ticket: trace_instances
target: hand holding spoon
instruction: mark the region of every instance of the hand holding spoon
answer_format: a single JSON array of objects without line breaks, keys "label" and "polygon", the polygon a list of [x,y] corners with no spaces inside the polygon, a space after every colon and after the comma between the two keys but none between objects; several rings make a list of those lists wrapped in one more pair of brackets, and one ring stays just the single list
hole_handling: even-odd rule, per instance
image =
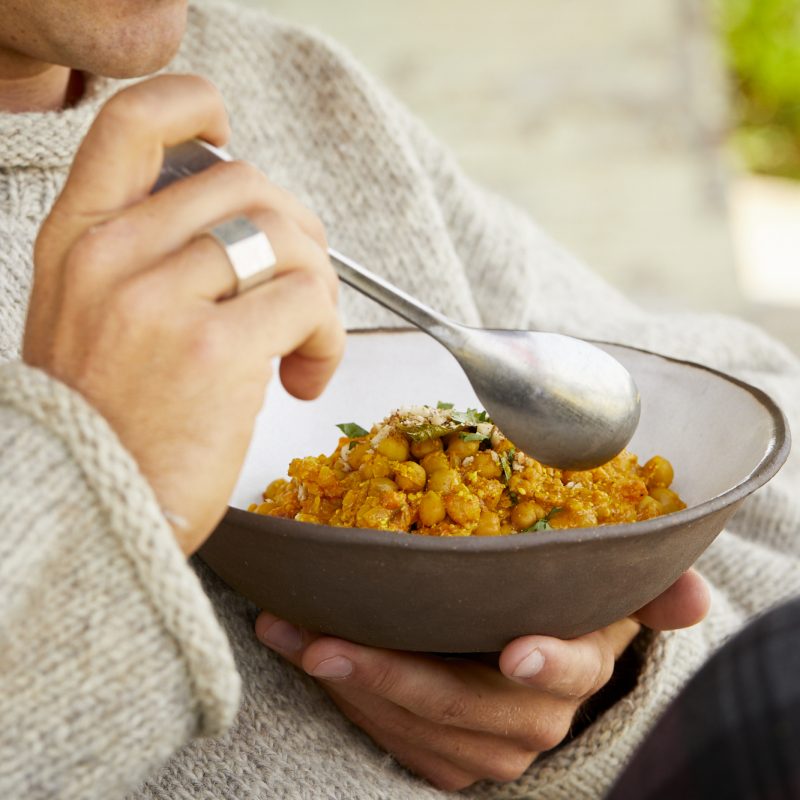
[{"label": "hand holding spoon", "polygon": [[[333,249],[328,253],[340,279],[426,332],[448,349],[464,370],[478,398],[496,425],[519,449],[547,465],[572,470],[589,469],[607,462],[625,447],[637,427],[640,411],[639,393],[631,376],[619,362],[596,346],[575,338],[546,332],[480,329],[461,325],[425,305]],[[153,191],[208,167],[221,160],[231,160],[226,152],[194,139],[166,150],[161,175]]]}]

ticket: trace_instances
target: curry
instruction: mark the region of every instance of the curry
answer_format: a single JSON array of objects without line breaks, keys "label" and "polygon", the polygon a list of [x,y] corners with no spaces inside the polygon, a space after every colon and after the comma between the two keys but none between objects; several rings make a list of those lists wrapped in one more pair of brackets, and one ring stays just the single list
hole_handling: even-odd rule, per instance
[{"label": "curry", "polygon": [[267,486],[261,503],[250,505],[250,512],[328,525],[410,532],[430,536],[491,536],[641,521],[685,508],[685,504],[671,486],[674,475],[670,462],[657,454],[640,466],[637,456],[625,450],[601,467],[583,471],[568,471],[547,467],[517,449],[481,410],[454,411],[449,403],[398,410],[368,431],[352,423],[339,425],[344,434],[333,454],[295,458],[288,467],[288,479],[277,479]]}]

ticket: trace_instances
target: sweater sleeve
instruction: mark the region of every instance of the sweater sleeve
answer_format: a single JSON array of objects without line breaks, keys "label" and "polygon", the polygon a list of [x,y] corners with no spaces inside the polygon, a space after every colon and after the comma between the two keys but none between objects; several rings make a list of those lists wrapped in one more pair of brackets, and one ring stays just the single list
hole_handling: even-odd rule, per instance
[{"label": "sweater sleeve", "polygon": [[[520,210],[474,185],[459,168],[450,154],[415,120],[384,96],[383,100],[402,123],[438,201],[454,247],[462,262],[484,325],[508,328],[536,328],[631,345],[703,363],[737,376],[769,392],[782,407],[794,431],[800,431],[800,362],[787,349],[744,321],[711,314],[649,314],[638,308],[553,242]],[[800,457],[795,451],[778,476],[746,501],[727,527],[696,564],[711,585],[713,607],[706,621],[690,629],[639,637],[643,665],[634,689],[573,741],[537,760],[522,780],[504,786],[481,784],[466,793],[470,796],[497,799],[598,797],[604,793],[667,704],[713,651],[757,613],[800,593]]]},{"label": "sweater sleeve", "polygon": [[147,482],[107,424],[78,394],[34,368],[13,362],[0,367],[0,721],[0,797],[114,798],[124,796],[192,737],[218,733],[231,723],[238,705],[239,680],[229,647],[207,598],[181,552]]}]

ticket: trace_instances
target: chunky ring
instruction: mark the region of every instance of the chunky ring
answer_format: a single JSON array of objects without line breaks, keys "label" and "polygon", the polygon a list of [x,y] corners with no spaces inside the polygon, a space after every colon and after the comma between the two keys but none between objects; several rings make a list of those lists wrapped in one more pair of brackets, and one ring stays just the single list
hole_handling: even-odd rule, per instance
[{"label": "chunky ring", "polygon": [[236,277],[236,286],[221,299],[232,297],[256,286],[270,279],[274,274],[276,263],[275,253],[265,233],[244,216],[240,216],[215,226],[208,232],[221,246],[225,252]]}]

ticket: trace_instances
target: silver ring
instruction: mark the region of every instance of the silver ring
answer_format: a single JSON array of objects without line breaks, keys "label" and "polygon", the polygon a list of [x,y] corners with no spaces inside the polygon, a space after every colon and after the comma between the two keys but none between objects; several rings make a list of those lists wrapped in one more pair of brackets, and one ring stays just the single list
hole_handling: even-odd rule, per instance
[{"label": "silver ring", "polygon": [[233,290],[223,297],[227,298],[232,297],[256,286],[270,279],[274,274],[276,263],[275,253],[266,234],[246,217],[240,216],[215,226],[208,232],[223,248],[236,277],[236,284]]}]

